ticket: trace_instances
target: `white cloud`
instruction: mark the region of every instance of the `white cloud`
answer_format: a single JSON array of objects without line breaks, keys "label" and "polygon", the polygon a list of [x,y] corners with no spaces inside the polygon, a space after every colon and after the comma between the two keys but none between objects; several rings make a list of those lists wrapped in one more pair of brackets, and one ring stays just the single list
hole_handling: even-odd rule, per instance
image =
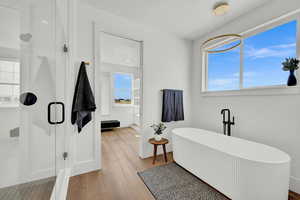
[{"label": "white cloud", "polygon": [[292,43],[288,44],[284,44],[272,46],[275,48],[289,48],[296,47],[296,43]]},{"label": "white cloud", "polygon": [[246,46],[245,49],[245,54],[248,58],[249,57],[256,59],[258,58],[275,57],[286,57],[291,55],[295,53],[295,49],[293,47],[297,46],[296,45],[295,43],[292,43],[288,44],[284,44],[271,46],[264,48],[255,48],[251,46]]},{"label": "white cloud", "polygon": [[212,86],[218,87],[223,86],[231,85],[237,82],[239,80],[236,78],[225,78],[223,79],[214,79],[209,81],[209,84]]},{"label": "white cloud", "polygon": [[[252,77],[257,75],[257,72],[249,71],[248,72],[244,72],[243,75],[243,76],[249,78],[247,77]],[[240,74],[239,72],[235,73],[232,75],[237,78],[241,75]]]}]

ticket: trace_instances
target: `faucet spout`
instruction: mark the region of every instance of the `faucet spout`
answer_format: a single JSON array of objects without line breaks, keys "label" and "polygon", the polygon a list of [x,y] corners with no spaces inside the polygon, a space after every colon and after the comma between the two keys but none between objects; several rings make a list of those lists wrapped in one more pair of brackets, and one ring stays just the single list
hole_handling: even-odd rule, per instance
[{"label": "faucet spout", "polygon": [[[223,116],[223,129],[224,135],[232,136],[231,135],[231,126],[235,124],[235,120],[233,115],[233,119],[231,122],[231,113],[229,109],[223,109],[222,108],[221,113]],[[227,114],[227,121],[226,118],[226,112]]]}]

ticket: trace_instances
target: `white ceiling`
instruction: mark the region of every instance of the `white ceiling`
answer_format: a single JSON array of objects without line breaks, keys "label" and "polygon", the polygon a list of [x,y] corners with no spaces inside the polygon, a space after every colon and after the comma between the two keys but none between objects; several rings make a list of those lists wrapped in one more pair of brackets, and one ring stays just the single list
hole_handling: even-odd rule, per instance
[{"label": "white ceiling", "polygon": [[254,9],[271,0],[226,0],[230,5],[230,9],[229,13],[223,16],[214,16],[212,12],[213,5],[223,0],[82,0],[100,9],[102,9],[114,14],[149,25],[185,38],[192,39],[202,35],[224,24],[225,24],[241,15]]}]

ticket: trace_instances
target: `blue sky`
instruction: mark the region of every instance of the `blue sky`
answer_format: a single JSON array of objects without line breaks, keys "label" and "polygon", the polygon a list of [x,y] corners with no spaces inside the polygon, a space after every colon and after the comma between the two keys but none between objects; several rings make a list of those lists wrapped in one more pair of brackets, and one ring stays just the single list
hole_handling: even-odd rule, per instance
[{"label": "blue sky", "polygon": [[[296,37],[297,23],[296,21],[292,21],[251,37],[244,39],[244,87],[248,88],[250,87],[287,84],[286,83],[289,73],[283,71],[281,63],[285,60],[286,57],[296,57]],[[239,77],[240,53],[239,55],[240,48],[239,47],[227,52],[223,53],[209,54],[208,59],[209,66],[208,73],[208,90],[222,90],[239,89]]]},{"label": "blue sky", "polygon": [[116,73],[115,75],[114,73],[114,85],[115,89],[114,91],[115,95],[115,99],[131,99],[132,95],[132,76],[129,74]]}]

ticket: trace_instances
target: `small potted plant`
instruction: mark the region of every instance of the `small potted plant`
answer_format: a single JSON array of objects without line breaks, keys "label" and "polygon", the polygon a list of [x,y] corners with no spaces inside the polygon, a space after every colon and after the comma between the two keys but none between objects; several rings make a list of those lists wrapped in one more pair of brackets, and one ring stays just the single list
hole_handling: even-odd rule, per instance
[{"label": "small potted plant", "polygon": [[155,131],[154,135],[156,136],[154,137],[156,141],[160,141],[162,138],[163,131],[167,128],[164,124],[160,122],[159,124],[154,124],[150,126]]},{"label": "small potted plant", "polygon": [[282,69],[285,71],[290,71],[290,73],[287,83],[288,86],[293,86],[297,85],[297,80],[294,73],[297,69],[298,71],[299,65],[299,60],[296,58],[286,58],[285,62],[282,63],[283,67]]}]

